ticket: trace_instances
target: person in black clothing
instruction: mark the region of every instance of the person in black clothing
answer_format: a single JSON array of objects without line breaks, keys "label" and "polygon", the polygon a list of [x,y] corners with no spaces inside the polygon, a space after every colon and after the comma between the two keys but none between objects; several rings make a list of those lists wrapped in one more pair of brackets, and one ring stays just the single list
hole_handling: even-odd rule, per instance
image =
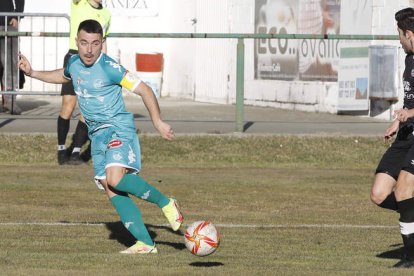
[{"label": "person in black clothing", "polygon": [[[19,52],[18,45],[18,37],[0,37],[0,40],[1,82],[3,90],[14,91],[19,88],[19,71],[17,66],[18,62],[18,56]],[[24,10],[25,0],[0,0],[0,12],[10,13],[17,12],[23,12]],[[18,31],[18,26],[20,17],[14,16],[0,16],[0,31]],[[3,109],[14,113],[15,114],[20,114],[21,110],[18,105],[14,103],[14,96],[10,95],[3,95]]]},{"label": "person in black clothing", "polygon": [[375,179],[371,192],[371,200],[380,207],[400,212],[399,223],[404,247],[402,259],[393,267],[400,268],[414,268],[414,200],[413,196],[414,190],[414,137],[413,133],[414,129],[414,8],[406,8],[396,12],[395,17],[397,23],[400,43],[406,54],[405,63],[405,69],[403,75],[404,97],[403,108],[394,111],[394,120],[386,130],[384,136],[386,141],[396,134],[395,140],[384,154],[377,168]]}]

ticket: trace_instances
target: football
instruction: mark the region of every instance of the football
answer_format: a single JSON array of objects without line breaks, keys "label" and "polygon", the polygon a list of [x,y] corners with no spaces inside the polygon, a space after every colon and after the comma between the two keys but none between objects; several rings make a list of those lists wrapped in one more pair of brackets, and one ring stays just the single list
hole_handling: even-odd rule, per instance
[{"label": "football", "polygon": [[208,221],[196,221],[189,226],[186,231],[184,236],[185,240],[185,244],[188,250],[193,254],[199,256],[206,256],[215,252],[219,245],[220,241],[220,236],[218,231],[214,225]]}]

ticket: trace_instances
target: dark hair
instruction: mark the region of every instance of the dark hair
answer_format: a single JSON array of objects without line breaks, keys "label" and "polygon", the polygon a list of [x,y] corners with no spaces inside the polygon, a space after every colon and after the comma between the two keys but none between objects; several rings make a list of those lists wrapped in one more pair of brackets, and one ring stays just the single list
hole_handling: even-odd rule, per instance
[{"label": "dark hair", "polygon": [[399,11],[395,14],[395,20],[397,21],[397,25],[404,33],[408,30],[414,32],[414,9],[412,8],[406,8]]},{"label": "dark hair", "polygon": [[103,30],[101,24],[95,20],[84,20],[86,21],[82,21],[79,25],[78,30],[79,33],[82,30],[88,33],[96,33],[101,35],[102,37],[103,35]]}]

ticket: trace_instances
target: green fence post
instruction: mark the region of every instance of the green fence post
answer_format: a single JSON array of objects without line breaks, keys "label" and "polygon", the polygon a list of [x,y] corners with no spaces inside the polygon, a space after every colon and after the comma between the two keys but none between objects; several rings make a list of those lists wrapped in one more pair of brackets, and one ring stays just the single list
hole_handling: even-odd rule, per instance
[{"label": "green fence post", "polygon": [[236,85],[236,132],[244,132],[244,59],[245,55],[244,44],[244,38],[238,38],[237,49],[237,62]]}]

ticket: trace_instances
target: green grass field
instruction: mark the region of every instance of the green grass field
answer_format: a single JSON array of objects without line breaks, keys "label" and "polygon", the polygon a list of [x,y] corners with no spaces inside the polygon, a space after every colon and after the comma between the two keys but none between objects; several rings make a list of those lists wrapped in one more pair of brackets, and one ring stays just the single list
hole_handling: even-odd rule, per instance
[{"label": "green grass field", "polygon": [[117,253],[133,243],[133,239],[124,228],[104,193],[98,190],[92,180],[93,173],[91,164],[79,166],[59,166],[55,164],[55,137],[0,135],[0,275],[7,275],[220,275],[402,275],[408,272],[391,268],[399,259],[402,245],[398,225],[398,214],[375,207],[369,200],[369,193],[375,167],[387,146],[378,138],[348,137],[290,137],[270,136],[252,137],[204,136],[180,137],[170,142],[151,136],[141,136],[143,155],[142,176],[166,194],[176,197],[180,202],[187,224],[197,220],[209,220],[216,224],[222,236],[221,244],[216,253],[206,257],[193,256],[184,246],[183,235],[185,227],[178,234],[170,230],[161,212],[156,206],[137,200],[149,230],[158,245],[159,254],[148,256],[125,256]]}]

